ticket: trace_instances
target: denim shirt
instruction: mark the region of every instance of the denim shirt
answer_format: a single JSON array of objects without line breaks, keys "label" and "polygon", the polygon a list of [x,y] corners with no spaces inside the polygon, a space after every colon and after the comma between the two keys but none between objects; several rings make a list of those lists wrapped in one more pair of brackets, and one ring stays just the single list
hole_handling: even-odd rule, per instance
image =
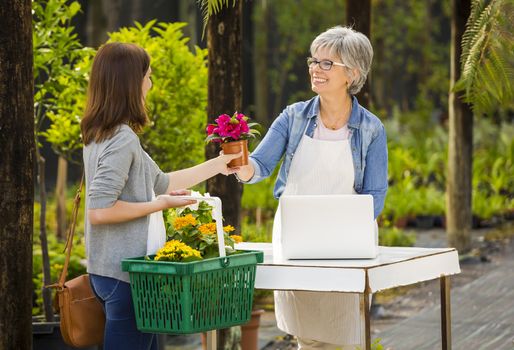
[{"label": "denim shirt", "polygon": [[[288,106],[272,124],[267,133],[254,152],[250,156],[250,162],[254,165],[255,172],[252,178],[244,183],[256,183],[271,175],[281,158],[285,155],[279,171],[274,190],[274,197],[278,199],[284,191],[293,157],[304,133],[309,137],[313,137],[319,113],[319,95],[309,100],[296,103]],[[354,189],[358,194],[372,194],[374,202],[374,215],[376,219],[383,209],[388,184],[387,167],[388,163],[387,144],[384,126],[378,118],[360,105],[354,96],[352,110],[348,124],[353,162],[355,172]]]}]

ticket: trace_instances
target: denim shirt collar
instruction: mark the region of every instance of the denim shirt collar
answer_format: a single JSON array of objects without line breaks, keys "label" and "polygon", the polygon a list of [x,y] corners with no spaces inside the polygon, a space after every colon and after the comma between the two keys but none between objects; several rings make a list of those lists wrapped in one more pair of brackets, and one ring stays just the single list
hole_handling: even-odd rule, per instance
[{"label": "denim shirt collar", "polygon": [[[348,124],[348,128],[359,129],[361,122],[360,106],[356,97],[352,95],[352,108],[351,113]],[[307,117],[310,121],[314,117],[319,116],[320,106],[320,98],[318,94],[314,98],[314,103],[310,107],[307,114]]]}]

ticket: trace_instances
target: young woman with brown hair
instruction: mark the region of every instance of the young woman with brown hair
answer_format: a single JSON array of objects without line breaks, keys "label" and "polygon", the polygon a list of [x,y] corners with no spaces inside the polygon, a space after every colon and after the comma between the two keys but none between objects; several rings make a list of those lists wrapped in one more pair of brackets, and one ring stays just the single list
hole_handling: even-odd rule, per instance
[{"label": "young woman with brown hair", "polygon": [[190,187],[220,173],[228,175],[239,169],[227,167],[227,162],[241,155],[222,155],[190,168],[164,174],[141,146],[137,134],[148,122],[144,103],[147,91],[152,87],[150,60],[145,50],[135,44],[109,43],[100,48],[94,60],[89,83],[86,111],[81,123],[81,130],[85,147],[83,153],[86,184],[86,210],[85,231],[88,266],[92,288],[105,309],[106,323],[104,349],[157,349],[155,335],[142,333],[137,330],[131,296],[128,274],[121,271],[121,259],[145,255],[150,214],[167,208],[185,206],[193,202],[172,196],[187,194],[183,189]]}]

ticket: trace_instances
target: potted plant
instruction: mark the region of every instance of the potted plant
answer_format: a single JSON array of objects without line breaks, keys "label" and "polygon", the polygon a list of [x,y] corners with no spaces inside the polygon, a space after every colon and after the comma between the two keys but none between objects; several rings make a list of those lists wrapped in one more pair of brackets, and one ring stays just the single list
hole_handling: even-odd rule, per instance
[{"label": "potted plant", "polygon": [[226,114],[222,114],[215,120],[216,124],[208,124],[206,130],[207,135],[206,142],[211,142],[220,143],[224,153],[227,154],[235,154],[243,151],[242,157],[232,160],[229,164],[230,167],[240,166],[248,164],[248,139],[254,138],[261,133],[254,127],[258,126],[258,123],[248,123],[249,118],[243,114],[236,111],[231,117]]}]

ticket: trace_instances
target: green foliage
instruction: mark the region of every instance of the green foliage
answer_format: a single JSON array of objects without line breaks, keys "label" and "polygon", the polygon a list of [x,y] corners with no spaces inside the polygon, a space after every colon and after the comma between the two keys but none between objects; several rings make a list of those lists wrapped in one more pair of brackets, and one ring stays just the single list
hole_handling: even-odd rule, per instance
[{"label": "green foliage", "polygon": [[274,172],[271,176],[255,184],[244,186],[243,194],[242,199],[242,208],[250,210],[254,210],[258,208],[266,212],[270,211],[274,212],[278,204],[277,200],[273,197],[273,190],[276,179],[278,172],[279,167],[277,167]]},{"label": "green foliage", "polygon": [[398,228],[394,227],[383,227],[379,229],[379,245],[382,246],[405,247],[409,247],[415,245],[416,238],[415,234],[406,232]]},{"label": "green foliage", "polygon": [[141,138],[143,146],[163,170],[175,170],[194,165],[204,160],[204,147],[203,140],[205,136],[207,96],[207,72],[206,59],[207,51],[196,47],[194,53],[190,51],[187,45],[188,39],[183,36],[182,29],[186,23],[158,23],[151,21],[143,26],[136,22],[135,27],[121,28],[118,32],[110,33],[110,41],[117,41],[135,43],[145,48],[151,57],[153,87],[148,94],[147,102],[151,124],[144,132]]},{"label": "green foliage", "polygon": [[273,217],[264,221],[262,224],[258,225],[256,223],[250,222],[249,217],[245,216],[242,221],[241,227],[241,234],[244,242],[272,242]]},{"label": "green foliage", "polygon": [[[147,101],[151,123],[142,136],[143,147],[149,152],[160,166],[167,170],[178,169],[194,165],[204,159],[203,139],[206,119],[205,113],[207,101],[207,74],[206,59],[207,51],[196,48],[193,54],[187,47],[188,39],[183,37],[182,30],[184,23],[156,23],[152,21],[143,26],[138,23],[133,28],[123,28],[118,32],[110,33],[110,41],[134,42],[145,48],[151,56],[154,86],[147,96]],[[82,147],[79,125],[85,103],[87,84],[90,70],[95,51],[90,48],[82,48],[70,22],[80,9],[77,1],[67,5],[65,0],[48,0],[40,2],[33,2],[34,14],[34,72],[37,92],[35,96],[37,132],[50,142],[57,153],[69,159]],[[47,116],[52,122],[47,130],[41,131],[41,125]]]},{"label": "green foliage", "polygon": [[[445,211],[445,177],[447,162],[447,131],[437,124],[426,130],[418,130],[416,124],[409,124],[401,113],[395,113],[392,118],[384,122],[388,137],[389,161],[389,188],[381,221],[387,226],[395,223],[400,219],[423,215],[443,215]],[[473,191],[473,213],[480,218],[489,219],[494,216],[501,216],[512,210],[512,201],[514,185],[514,126],[505,122],[497,125],[486,119],[480,119],[475,122],[474,130]]]},{"label": "green foliage", "polygon": [[51,124],[49,128],[41,133],[52,146],[55,152],[69,160],[73,160],[81,162],[80,153],[75,152],[82,149],[82,142],[80,134],[80,121],[83,114],[86,101],[87,85],[89,78],[89,74],[94,54],[94,50],[90,48],[83,48],[81,51],[81,60],[74,63],[73,77],[65,76],[58,77],[59,82],[64,86],[57,100],[53,110],[47,112],[47,116],[50,120]]},{"label": "green foliage", "polygon": [[[205,201],[200,201],[196,210],[189,207],[182,209],[168,209],[165,213],[165,223],[167,223],[167,241],[176,240],[185,244],[194,249],[198,250],[203,258],[210,258],[219,256],[218,240],[217,236],[216,225],[212,215],[212,206]],[[235,240],[228,234],[235,229],[230,225],[223,228],[224,232],[224,242],[227,255],[235,253],[234,248]]]},{"label": "green foliage", "polygon": [[[36,136],[45,136],[56,152],[66,158],[71,159],[75,151],[82,148],[80,139],[79,120],[85,100],[85,95],[87,84],[87,76],[94,51],[81,46],[71,22],[80,10],[78,1],[70,2],[63,0],[32,1],[33,17],[33,38],[35,93],[34,99],[35,109]],[[42,130],[42,125],[47,116],[51,122],[49,130]]]},{"label": "green foliage", "polygon": [[461,68],[462,72],[461,77],[455,87],[456,91],[465,91],[465,101],[472,104],[474,111],[478,114],[491,114],[500,109],[512,109],[514,105],[514,91],[513,87],[514,75],[514,59],[512,55],[514,51],[514,0],[506,0],[489,1],[483,0],[474,0],[462,42]]},{"label": "green foliage", "polygon": [[[308,70],[306,65],[305,58],[310,55],[309,51],[312,40],[321,32],[340,23],[344,17],[344,1],[335,2],[325,1],[297,0],[283,0],[279,1],[264,1],[255,6],[253,20],[257,28],[263,29],[255,31],[255,42],[269,42],[267,65],[268,80],[273,83],[269,86],[276,100],[271,115],[277,115],[283,108],[287,104],[313,96],[308,79]],[[273,13],[271,24],[266,13]],[[295,92],[288,96],[283,93],[287,90]],[[296,72],[305,72],[298,76]]]},{"label": "green foliage", "polygon": [[[389,162],[388,174],[390,187],[387,194],[384,211],[382,215],[386,222],[394,224],[401,219],[412,218],[417,215],[443,215],[445,210],[445,201],[444,197],[447,150],[447,133],[442,127],[435,125],[430,129],[420,130],[417,124],[409,124],[404,121],[408,118],[397,112],[392,117],[384,122],[388,136]],[[414,113],[408,113],[410,117]]]},{"label": "green foliage", "polygon": [[505,122],[497,126],[485,119],[478,119],[476,123],[474,131],[474,154],[472,183],[473,193],[473,213],[483,219],[489,219],[495,216],[500,216],[514,210],[514,203],[512,199],[514,196],[514,126],[510,123]]},{"label": "green foliage", "polygon": [[[56,208],[57,204],[55,198],[51,196],[47,202],[47,212],[46,223],[47,235],[50,263],[51,281],[55,283],[61,272],[64,261],[64,250],[65,242],[57,238],[55,233],[57,229]],[[35,202],[34,207],[33,263],[33,277],[34,295],[35,299],[32,311],[33,315],[41,315],[43,306],[42,299],[42,286],[43,280],[42,255],[39,237],[40,224],[39,219],[41,207],[39,202]],[[85,244],[83,228],[84,228],[84,200],[82,200],[78,213],[72,254],[68,271],[68,279],[78,276],[85,273]],[[73,206],[73,200],[76,193],[77,185],[69,187],[66,196],[66,207],[67,217],[70,217]],[[84,198],[84,192],[81,197]]]},{"label": "green foliage", "polygon": [[[404,112],[415,110],[420,113],[408,123],[426,123],[431,121],[431,113],[434,108],[446,109],[449,79],[449,39],[450,3],[435,0],[421,1],[381,0],[372,2],[372,14],[380,14],[371,16],[371,39],[374,50],[374,57],[371,75],[373,80],[371,86],[374,105],[382,110],[389,111],[396,107]],[[379,117],[385,117],[385,113],[379,113]]]},{"label": "green foliage", "polygon": [[[34,234],[33,251],[33,270],[32,277],[34,289],[35,299],[32,310],[32,315],[38,315],[42,313],[43,302],[42,299],[43,276],[42,257],[39,235]],[[64,248],[65,250],[65,242],[58,240],[55,234],[47,234],[50,263],[51,281],[56,282],[63,268],[65,257]],[[68,269],[68,275],[67,279],[71,279],[87,272],[85,263],[86,259],[85,242],[83,235],[76,233],[74,238],[73,249],[73,253],[70,258]]]}]

